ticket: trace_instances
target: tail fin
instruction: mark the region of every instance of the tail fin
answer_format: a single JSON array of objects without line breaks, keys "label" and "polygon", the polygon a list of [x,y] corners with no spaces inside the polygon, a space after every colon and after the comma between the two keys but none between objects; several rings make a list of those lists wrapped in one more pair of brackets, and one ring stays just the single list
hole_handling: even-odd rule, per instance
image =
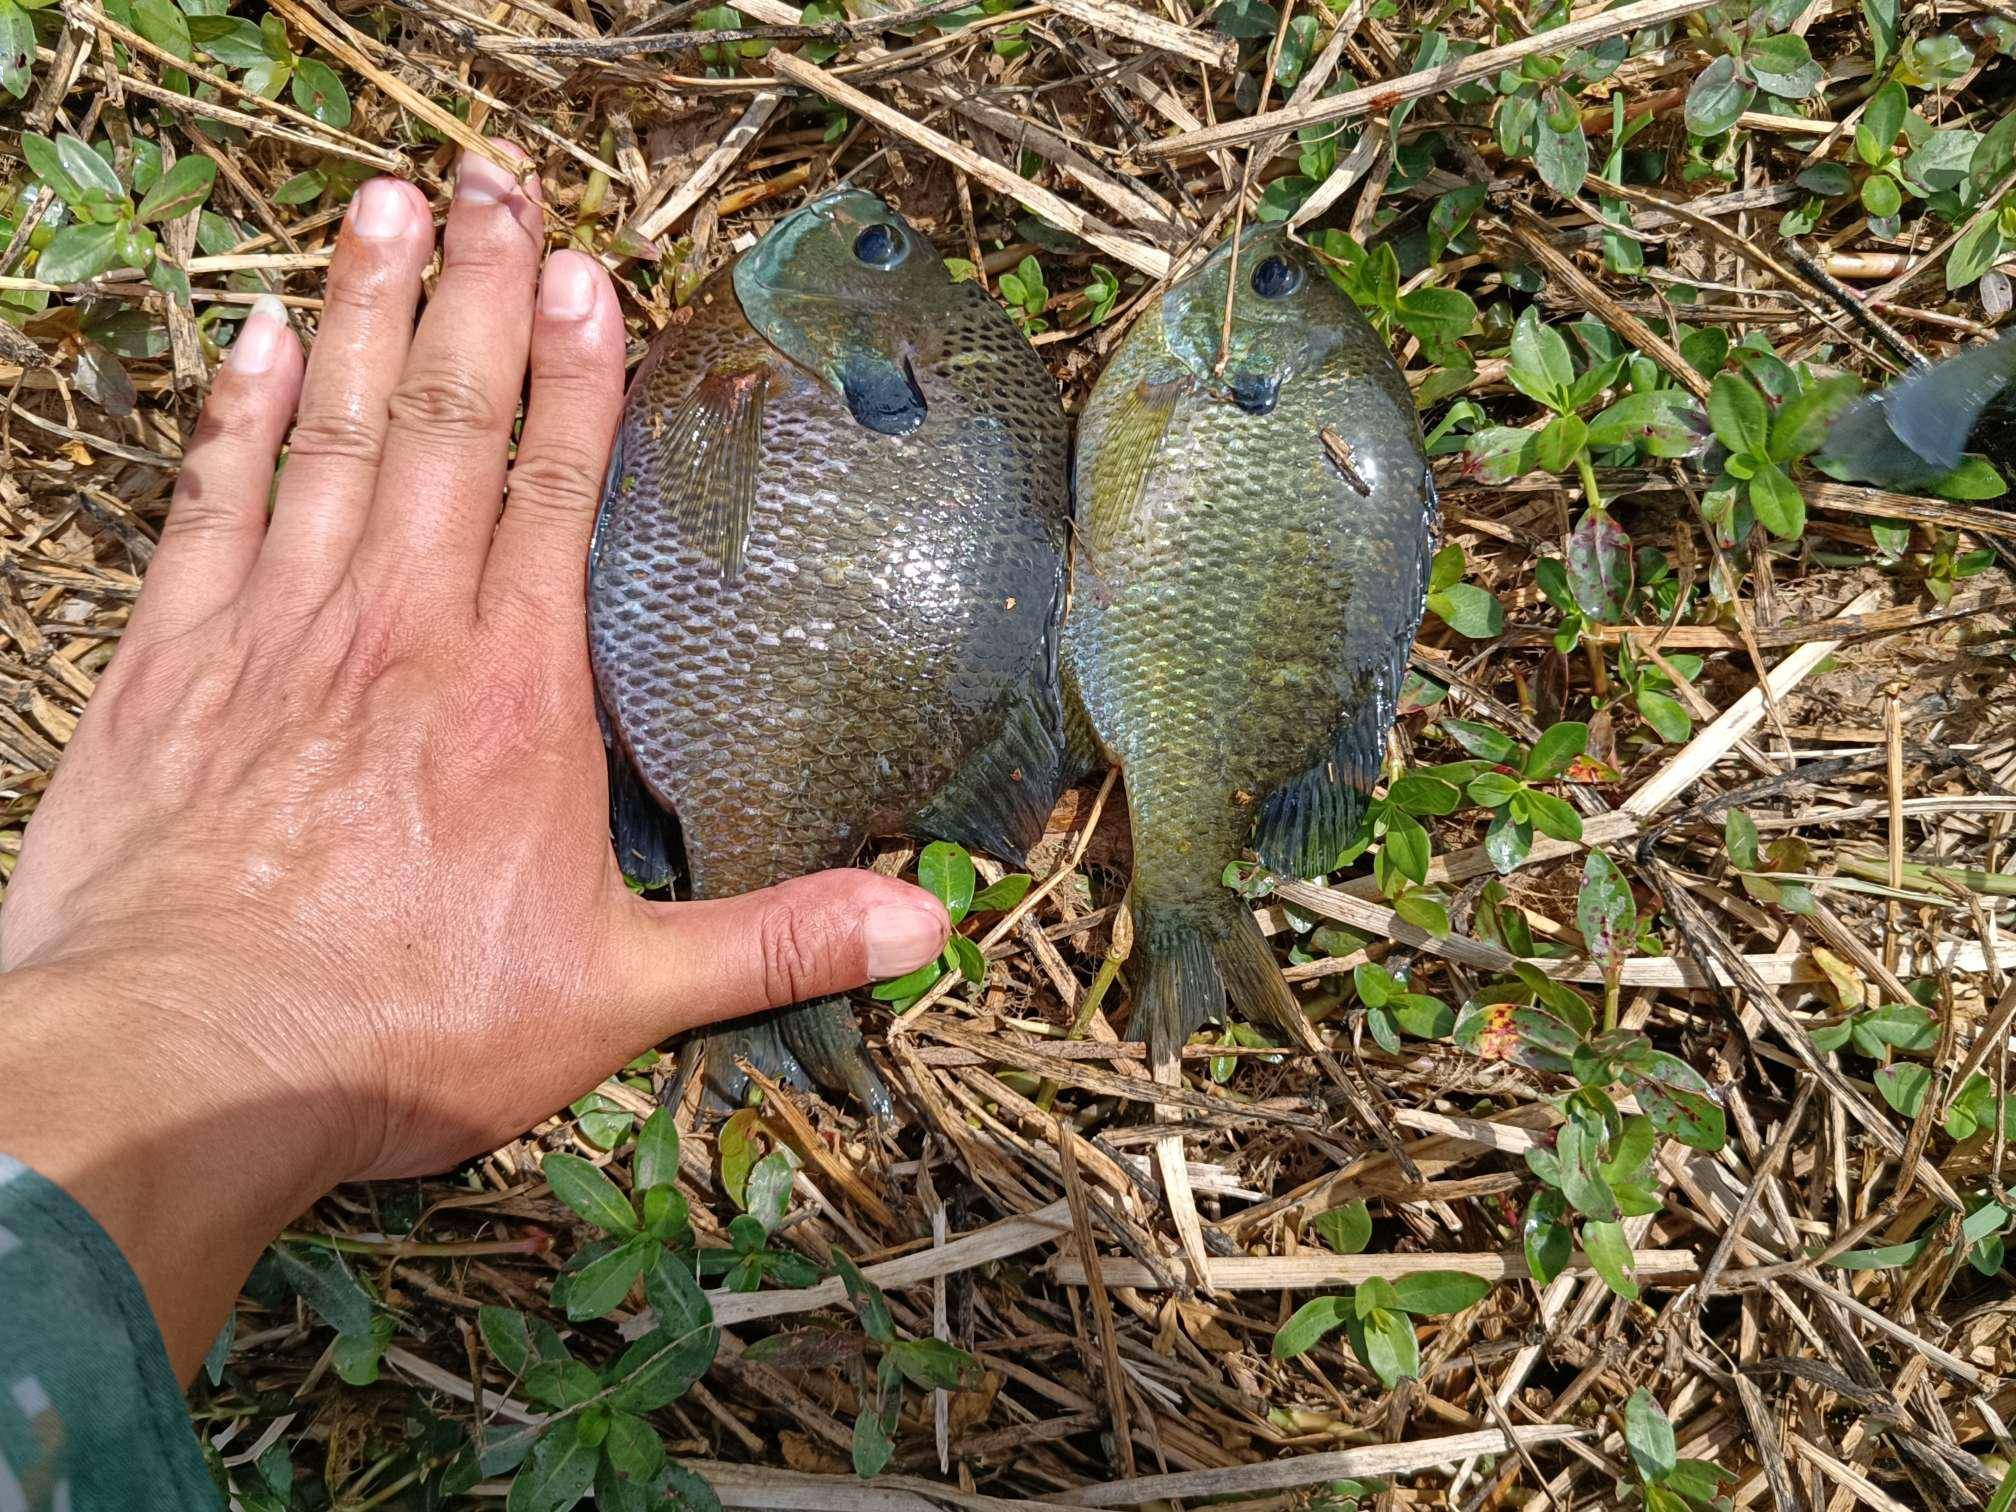
[{"label": "tail fin", "polygon": [[1222,1019],[1228,996],[1237,1011],[1285,1035],[1298,1048],[1314,1041],[1306,1018],[1281,973],[1258,923],[1236,895],[1228,891],[1220,898],[1174,906],[1136,901],[1134,908],[1136,951],[1145,954],[1129,1037],[1149,1043],[1151,1061],[1180,1049],[1203,1023]]},{"label": "tail fin", "polygon": [[869,1059],[852,1009],[845,998],[829,998],[768,1013],[695,1035],[685,1042],[675,1080],[663,1101],[677,1109],[694,1074],[704,1077],[705,1107],[723,1115],[744,1105],[750,1080],[736,1064],[741,1059],[770,1079],[809,1092],[816,1085],[849,1094],[875,1118],[885,1120],[894,1112],[889,1092]]}]

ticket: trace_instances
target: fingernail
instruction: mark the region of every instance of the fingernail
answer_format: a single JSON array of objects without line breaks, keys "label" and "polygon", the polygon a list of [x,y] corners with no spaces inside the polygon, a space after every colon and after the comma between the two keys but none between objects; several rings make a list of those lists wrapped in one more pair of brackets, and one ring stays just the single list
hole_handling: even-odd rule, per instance
[{"label": "fingernail", "polygon": [[482,154],[468,152],[460,159],[455,196],[465,202],[481,205],[498,204],[520,191],[520,179]]},{"label": "fingernail", "polygon": [[594,309],[596,294],[596,276],[592,260],[582,253],[564,250],[555,253],[547,260],[542,276],[539,294],[539,309],[542,316],[551,319],[572,321],[586,318]]},{"label": "fingernail", "polygon": [[382,178],[368,181],[360,188],[351,205],[350,222],[355,233],[364,238],[390,240],[405,234],[412,222],[412,206],[406,193],[397,180]]},{"label": "fingernail", "polygon": [[263,374],[272,368],[289,329],[285,307],[278,298],[269,293],[258,298],[228,353],[227,362],[234,373],[252,376]]},{"label": "fingernail", "polygon": [[945,945],[947,925],[944,914],[934,909],[906,904],[886,904],[872,908],[863,918],[862,928],[870,977],[884,979],[913,971],[938,955]]}]

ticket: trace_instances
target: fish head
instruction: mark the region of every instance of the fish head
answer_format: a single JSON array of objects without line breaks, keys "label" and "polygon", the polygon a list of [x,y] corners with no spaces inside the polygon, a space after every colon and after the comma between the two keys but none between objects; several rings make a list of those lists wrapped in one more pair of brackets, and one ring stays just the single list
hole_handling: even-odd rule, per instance
[{"label": "fish head", "polygon": [[[1363,321],[1347,297],[1333,286],[1313,254],[1290,240],[1285,226],[1258,226],[1237,239],[1221,245],[1197,271],[1173,286],[1163,298],[1160,318],[1165,345],[1203,390],[1258,416],[1274,409],[1284,386],[1322,366],[1344,344],[1353,324]],[[1228,340],[1224,329],[1228,283],[1236,276]]]},{"label": "fish head", "polygon": [[922,426],[928,409],[912,363],[932,328],[935,309],[942,327],[951,275],[931,243],[875,196],[859,189],[841,189],[787,215],[733,265],[733,284],[745,317],[770,345],[841,396],[859,424],[884,435],[903,436]]}]

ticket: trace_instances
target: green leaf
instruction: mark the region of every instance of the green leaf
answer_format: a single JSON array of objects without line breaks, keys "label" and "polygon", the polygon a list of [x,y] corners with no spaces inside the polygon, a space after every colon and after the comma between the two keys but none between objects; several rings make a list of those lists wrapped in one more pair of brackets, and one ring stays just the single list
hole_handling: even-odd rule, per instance
[{"label": "green leaf", "polygon": [[1474,584],[1458,583],[1430,596],[1429,605],[1450,628],[1471,639],[1486,639],[1501,633],[1504,622],[1503,609],[1498,600],[1486,590]]},{"label": "green leaf", "polygon": [[1363,1322],[1364,1362],[1389,1390],[1395,1389],[1401,1380],[1418,1378],[1420,1361],[1417,1341],[1411,1320],[1406,1313],[1382,1308],[1373,1311]]},{"label": "green leaf", "polygon": [[1923,1064],[1909,1061],[1898,1061],[1882,1068],[1876,1073],[1875,1084],[1879,1093],[1890,1107],[1907,1117],[1915,1118],[1922,1108],[1931,1080],[1931,1070]]},{"label": "green leaf", "polygon": [[918,861],[919,883],[943,903],[955,924],[964,918],[972,905],[977,877],[971,857],[963,848],[950,842],[936,841],[925,847]]},{"label": "green leaf", "polygon": [[49,283],[62,284],[85,281],[94,278],[111,266],[116,256],[118,229],[116,225],[77,224],[64,227],[58,231],[39,255],[35,267],[36,276]]},{"label": "green leaf", "polygon": [[1826,1263],[1834,1268],[1846,1270],[1867,1270],[1896,1268],[1915,1264],[1929,1248],[1935,1236],[1929,1232],[1920,1238],[1889,1246],[1844,1252]]},{"label": "green leaf", "polygon": [[1407,1313],[1417,1316],[1440,1316],[1459,1312],[1481,1301],[1491,1291],[1491,1283],[1483,1278],[1458,1271],[1423,1271],[1400,1276],[1393,1284],[1401,1306]]},{"label": "green leaf", "polygon": [[1759,521],[1777,538],[1790,540],[1799,538],[1804,533],[1805,505],[1801,491],[1776,464],[1768,461],[1760,465],[1748,485],[1749,502]]},{"label": "green leaf", "polygon": [[559,1512],[578,1503],[592,1487],[601,1450],[583,1442],[579,1417],[562,1417],[550,1423],[533,1449],[528,1463],[516,1475],[505,1503],[506,1512]]},{"label": "green leaf", "polygon": [[1551,780],[1569,769],[1586,752],[1589,728],[1586,723],[1578,721],[1563,721],[1551,725],[1533,745],[1522,766],[1521,775],[1531,781]]},{"label": "green leaf", "polygon": [[1539,1285],[1546,1286],[1559,1275],[1572,1258],[1572,1233],[1565,1219],[1566,1208],[1559,1193],[1543,1186],[1529,1201],[1522,1224],[1522,1239],[1530,1274]]},{"label": "green leaf", "polygon": [[948,1343],[932,1338],[899,1342],[890,1349],[889,1356],[906,1379],[921,1389],[957,1390],[971,1383],[978,1376],[978,1367],[972,1356]]},{"label": "green leaf", "polygon": [[1716,57],[1695,79],[1686,97],[1683,112],[1687,129],[1699,136],[1717,136],[1731,129],[1751,102],[1754,92],[1752,85],[1739,75],[1735,59],[1727,55]]},{"label": "green leaf", "polygon": [[1717,439],[1733,454],[1763,456],[1768,445],[1769,414],[1765,401],[1752,384],[1735,374],[1723,373],[1714,378],[1707,403],[1710,424]]},{"label": "green leaf", "polygon": [[332,1345],[331,1362],[340,1379],[350,1386],[368,1386],[378,1379],[382,1357],[393,1336],[395,1323],[390,1314],[381,1313],[374,1317],[369,1331],[363,1334],[340,1334]]},{"label": "green leaf", "polygon": [[1678,743],[1687,740],[1692,732],[1692,721],[1684,706],[1671,696],[1655,690],[1646,689],[1638,692],[1634,699],[1638,712],[1665,740]]},{"label": "green leaf", "polygon": [[987,964],[978,946],[971,939],[955,933],[948,939],[948,945],[958,963],[959,970],[967,981],[975,985],[984,984],[987,974]]},{"label": "green leaf", "polygon": [[897,1003],[918,997],[932,986],[944,972],[944,966],[935,958],[915,970],[901,977],[877,985],[871,989],[870,996],[877,1001]]},{"label": "green leaf", "polygon": [[894,1321],[881,1291],[863,1275],[852,1259],[835,1246],[830,1253],[830,1261],[842,1280],[846,1292],[855,1305],[864,1329],[873,1341],[885,1345],[895,1343],[896,1335]]},{"label": "green leaf", "polygon": [[709,1368],[717,1351],[719,1335],[709,1303],[683,1262],[661,1246],[643,1276],[657,1327],[629,1348],[607,1372],[615,1388],[608,1400],[613,1407],[639,1413],[654,1411],[683,1395]]},{"label": "green leaf", "polygon": [[532,1366],[521,1379],[521,1388],[526,1396],[543,1405],[563,1409],[584,1403],[600,1393],[602,1383],[593,1371],[578,1361],[569,1359],[542,1361]]},{"label": "green leaf", "polygon": [[1908,107],[1908,98],[1903,84],[1891,80],[1870,97],[1855,133],[1856,151],[1866,164],[1876,165],[1895,141],[1903,126]]},{"label": "green leaf", "polygon": [[1409,891],[1394,900],[1393,907],[1399,917],[1435,936],[1445,936],[1451,933],[1453,926],[1447,909],[1442,902],[1427,892],[1418,889]]},{"label": "green leaf", "polygon": [[571,1274],[566,1293],[566,1311],[571,1322],[603,1317],[619,1305],[640,1277],[651,1256],[660,1249],[659,1242],[645,1235],[637,1235]]},{"label": "green leaf", "polygon": [[584,1220],[610,1233],[627,1236],[636,1233],[638,1226],[637,1215],[628,1198],[594,1165],[583,1158],[562,1152],[547,1155],[542,1166],[542,1173],[557,1197]]},{"label": "green leaf", "polygon": [[781,1222],[788,1208],[795,1169],[791,1156],[781,1149],[761,1159],[750,1171],[745,1191],[748,1215],[754,1218],[766,1234],[774,1231]]},{"label": "green leaf", "polygon": [[32,66],[36,57],[36,41],[33,23],[27,12],[9,0],[0,0],[0,88],[17,99],[26,99],[33,82]]},{"label": "green leaf", "polygon": [[632,1158],[632,1178],[634,1188],[641,1193],[655,1186],[676,1184],[679,1167],[679,1139],[675,1122],[669,1110],[662,1107],[653,1111],[640,1130]]},{"label": "green leaf", "polygon": [[1590,166],[1590,154],[1579,111],[1570,100],[1565,110],[1558,114],[1543,110],[1538,119],[1534,161],[1543,182],[1562,196],[1569,197],[1579,193]]},{"label": "green leaf", "polygon": [[144,197],[135,213],[137,222],[146,223],[169,220],[198,208],[206,201],[216,176],[216,164],[207,157],[191,155],[179,158]]},{"label": "green leaf", "polygon": [[1590,1220],[1583,1223],[1581,1233],[1583,1249],[1590,1263],[1612,1291],[1628,1300],[1635,1300],[1639,1295],[1639,1289],[1632,1275],[1634,1262],[1621,1225],[1615,1222]]},{"label": "green leaf", "polygon": [[82,198],[82,189],[65,168],[56,142],[47,137],[34,133],[23,133],[20,138],[21,150],[35,176],[55,190],[64,203],[74,205]]},{"label": "green leaf", "polygon": [[877,1475],[886,1467],[894,1452],[894,1435],[898,1426],[901,1397],[895,1361],[886,1354],[878,1366],[874,1394],[864,1404],[855,1424],[852,1442],[852,1459],[856,1474],[866,1479]]},{"label": "green leaf", "polygon": [[1477,722],[1445,717],[1439,721],[1441,729],[1473,756],[1495,763],[1510,763],[1517,754],[1518,748],[1510,738],[1494,728]]},{"label": "green leaf", "polygon": [[312,58],[302,58],[295,63],[289,87],[295,105],[321,123],[337,130],[346,129],[351,122],[352,106],[341,78],[327,64]]},{"label": "green leaf", "polygon": [[134,0],[133,9],[136,30],[149,41],[180,59],[193,60],[194,50],[186,16],[169,0]]},{"label": "green leaf", "polygon": [[1350,1297],[1341,1295],[1326,1295],[1315,1298],[1299,1307],[1275,1334],[1271,1350],[1274,1359],[1291,1358],[1306,1352],[1343,1324],[1347,1318]]},{"label": "green leaf", "polygon": [[532,1359],[532,1344],[525,1316],[518,1311],[501,1307],[485,1305],[478,1310],[478,1328],[488,1350],[501,1368],[514,1378],[524,1373]]},{"label": "green leaf", "polygon": [[654,1490],[661,1500],[652,1512],[723,1512],[722,1504],[709,1485],[696,1473],[679,1465],[668,1465],[662,1473]]},{"label": "green leaf", "polygon": [[1572,362],[1566,341],[1557,330],[1541,323],[1535,306],[1529,305],[1521,314],[1515,326],[1511,343],[1508,376],[1515,387],[1532,399],[1552,409],[1563,403],[1574,378]]},{"label": "green leaf", "polygon": [[1538,789],[1529,787],[1519,795],[1527,805],[1532,825],[1551,838],[1567,842],[1578,842],[1582,839],[1583,829],[1581,817],[1573,807],[1564,801]]},{"label": "green leaf", "polygon": [[1844,165],[1830,162],[1819,162],[1801,170],[1795,177],[1796,184],[1814,194],[1826,197],[1838,197],[1850,193],[1854,188],[1852,176]]},{"label": "green leaf", "polygon": [[1575,414],[1559,414],[1543,428],[1535,443],[1535,458],[1541,468],[1551,472],[1564,472],[1574,465],[1575,459],[1587,441],[1588,426]]},{"label": "green leaf", "polygon": [[1355,1255],[1363,1252],[1371,1237],[1372,1222],[1366,1203],[1360,1198],[1344,1206],[1326,1211],[1315,1218],[1312,1225],[1317,1234],[1330,1249],[1341,1255]]},{"label": "green leaf", "polygon": [[1998,498],[2007,492],[2007,485],[1996,468],[1984,455],[1967,455],[1958,467],[1929,485],[1929,491],[1943,498],[1962,501]]},{"label": "green leaf", "polygon": [[1752,38],[1745,52],[1745,63],[1754,82],[1767,93],[1789,100],[1805,99],[1817,89],[1822,79],[1822,70],[1812,57],[1806,40],[1793,32]]},{"label": "green leaf", "polygon": [[227,68],[249,68],[268,60],[262,33],[257,25],[240,17],[222,16],[193,16],[189,18],[189,31],[196,48]]},{"label": "green leaf", "polygon": [[1662,1480],[1671,1473],[1677,1462],[1677,1444],[1671,1423],[1657,1401],[1642,1385],[1627,1400],[1625,1410],[1625,1437],[1632,1459],[1644,1481],[1655,1482]]},{"label": "green leaf", "polygon": [[1784,464],[1805,456],[1819,448],[1833,419],[1859,392],[1860,382],[1847,374],[1815,381],[1784,403],[1772,421],[1767,456],[1774,462]]},{"label": "green leaf", "polygon": [[338,1251],[314,1244],[277,1243],[270,1249],[285,1279],[325,1322],[342,1334],[368,1336],[376,1309],[371,1296],[350,1272]]},{"label": "green leaf", "polygon": [[1903,197],[1899,183],[1887,174],[1875,172],[1863,181],[1860,192],[1860,201],[1864,210],[1872,217],[1883,218],[1897,215],[1901,209]]},{"label": "green leaf", "polygon": [[1636,910],[1629,885],[1618,868],[1601,851],[1591,850],[1586,858],[1577,905],[1577,921],[1591,958],[1610,971],[1630,955],[1636,930]]},{"label": "green leaf", "polygon": [[1029,874],[1015,873],[1005,875],[974,896],[968,909],[969,914],[987,911],[1007,912],[1018,906],[1034,884]]},{"label": "green leaf", "polygon": [[1381,858],[1385,866],[1418,884],[1425,881],[1431,850],[1430,838],[1424,826],[1410,815],[1396,810],[1388,813],[1386,830],[1382,844]]}]

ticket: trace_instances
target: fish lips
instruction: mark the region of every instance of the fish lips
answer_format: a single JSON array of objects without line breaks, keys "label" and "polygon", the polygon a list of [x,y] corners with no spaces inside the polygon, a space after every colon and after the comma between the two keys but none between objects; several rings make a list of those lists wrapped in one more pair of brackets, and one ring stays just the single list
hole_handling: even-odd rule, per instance
[{"label": "fish lips", "polygon": [[1266,415],[1276,407],[1283,378],[1279,372],[1261,373],[1248,371],[1232,375],[1226,381],[1234,403],[1244,412],[1255,415]]},{"label": "fish lips", "polygon": [[928,408],[907,355],[899,360],[849,360],[839,372],[841,392],[855,420],[866,428],[884,435],[901,436],[915,432],[926,420]]}]

